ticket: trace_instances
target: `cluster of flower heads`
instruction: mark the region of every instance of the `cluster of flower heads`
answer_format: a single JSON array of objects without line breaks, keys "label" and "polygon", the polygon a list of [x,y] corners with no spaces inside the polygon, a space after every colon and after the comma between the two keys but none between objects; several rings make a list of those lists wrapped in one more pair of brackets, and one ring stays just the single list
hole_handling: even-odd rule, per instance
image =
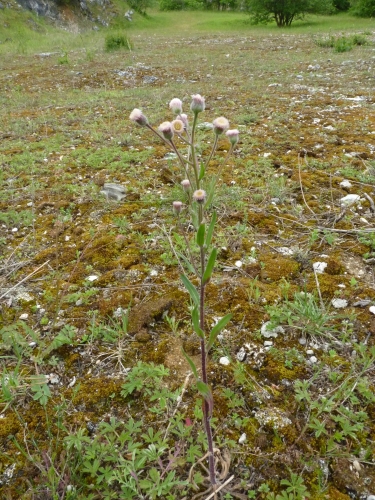
[{"label": "cluster of flower heads", "polygon": [[[175,120],[162,122],[158,128],[159,133],[150,125],[147,118],[140,109],[134,109],[131,113],[129,118],[139,125],[150,129],[166,141],[173,145],[173,138],[175,133],[178,137],[185,133],[189,134],[189,127],[188,116],[182,112],[182,102],[179,98],[174,98],[169,102],[169,107],[175,116]],[[239,131],[236,129],[229,129],[229,121],[224,117],[218,117],[212,123],[214,132],[216,137],[225,133],[231,145],[231,151],[237,143],[239,139]],[[200,94],[192,95],[190,107],[195,119],[199,113],[204,111],[205,107],[205,99]],[[200,204],[205,202],[207,195],[203,189],[197,189],[193,194],[193,200]],[[173,203],[173,208],[176,214],[180,213],[184,204],[178,200]],[[190,180],[185,179],[180,183],[185,191],[190,190],[191,186]]]},{"label": "cluster of flower heads", "polygon": [[[176,117],[173,121],[166,121],[159,125],[158,129],[162,134],[165,139],[169,141],[173,138],[174,134],[180,135],[187,130],[189,125],[188,120],[188,116],[182,112],[182,100],[175,98],[170,101],[169,106]],[[234,145],[239,141],[239,131],[236,129],[229,130],[229,121],[224,117],[218,117],[213,122],[213,129],[216,135],[226,134],[231,144]],[[192,101],[190,107],[191,111],[196,115],[205,110],[205,99],[200,94],[192,95]],[[141,126],[150,126],[147,117],[138,109],[134,109],[130,115],[130,119]]]}]

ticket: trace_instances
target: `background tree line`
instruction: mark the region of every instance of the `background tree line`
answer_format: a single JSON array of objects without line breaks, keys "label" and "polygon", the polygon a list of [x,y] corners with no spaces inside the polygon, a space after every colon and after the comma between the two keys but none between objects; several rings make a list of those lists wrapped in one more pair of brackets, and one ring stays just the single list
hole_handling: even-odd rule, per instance
[{"label": "background tree line", "polygon": [[216,10],[220,11],[231,10],[240,10],[248,12],[254,23],[266,23],[274,21],[280,26],[290,26],[293,21],[297,19],[301,19],[304,15],[309,13],[316,14],[331,14],[348,11],[355,15],[365,17],[371,17],[375,16],[375,0],[128,0],[129,6],[135,11],[145,14],[147,8],[151,7],[158,3],[160,10]]}]

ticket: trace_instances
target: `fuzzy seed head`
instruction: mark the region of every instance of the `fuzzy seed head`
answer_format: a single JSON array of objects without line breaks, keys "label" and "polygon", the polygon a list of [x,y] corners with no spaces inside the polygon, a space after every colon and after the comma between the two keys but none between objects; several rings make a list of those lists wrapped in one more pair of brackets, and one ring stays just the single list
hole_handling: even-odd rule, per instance
[{"label": "fuzzy seed head", "polygon": [[173,128],[171,122],[164,122],[159,126],[159,130],[162,134],[166,140],[171,140],[173,137]]},{"label": "fuzzy seed head", "polygon": [[197,95],[192,95],[192,100],[190,108],[193,113],[196,114],[201,112],[204,111],[205,107],[205,99],[199,94],[195,94]]},{"label": "fuzzy seed head", "polygon": [[216,135],[219,135],[227,131],[229,127],[229,121],[224,117],[218,117],[220,118],[216,118],[213,122],[213,125],[214,131]]},{"label": "fuzzy seed head", "polygon": [[204,203],[205,200],[207,195],[205,191],[201,189],[197,189],[193,194],[193,199],[198,203]]},{"label": "fuzzy seed head", "polygon": [[136,108],[131,112],[129,118],[136,123],[141,126],[145,126],[148,125],[148,121],[146,117],[142,112],[142,111]]},{"label": "fuzzy seed head", "polygon": [[182,102],[181,100],[177,98],[174,98],[170,101],[169,106],[170,108],[175,115],[182,113]]}]

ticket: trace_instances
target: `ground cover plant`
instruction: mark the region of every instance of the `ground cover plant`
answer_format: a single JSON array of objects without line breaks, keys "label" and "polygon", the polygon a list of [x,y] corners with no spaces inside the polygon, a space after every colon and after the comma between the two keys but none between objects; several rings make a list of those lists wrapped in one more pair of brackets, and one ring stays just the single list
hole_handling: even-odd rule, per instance
[{"label": "ground cover plant", "polygon": [[[224,115],[239,132],[239,143],[230,157],[228,139],[218,137],[217,153],[207,168],[207,178],[217,177],[215,192],[207,207],[208,215],[217,214],[212,244],[217,250],[215,270],[207,286],[206,332],[228,314],[232,316],[208,354],[207,374],[215,403],[211,422],[215,447],[215,478],[226,487],[217,493],[218,498],[366,499],[375,493],[374,453],[375,415],[374,378],[374,212],[375,132],[373,78],[374,33],[366,22],[339,16],[327,26],[327,18],[314,18],[285,32],[276,28],[250,27],[239,15],[200,13],[199,22],[190,12],[177,30],[179,14],[161,13],[164,30],[155,30],[157,14],[153,12],[137,31],[136,23],[128,30],[133,49],[105,52],[106,31],[83,37],[84,47],[61,32],[65,52],[43,54],[27,46],[21,51],[13,44],[2,60],[1,86],[0,297],[0,493],[6,499],[206,498],[207,450],[201,398],[183,350],[198,368],[201,345],[191,323],[191,298],[180,279],[185,240],[177,225],[183,221],[189,238],[195,237],[193,227],[175,216],[173,201],[190,202],[179,163],[166,144],[127,119],[134,107],[141,108],[155,125],[166,121],[171,98],[178,96],[187,110],[194,94],[204,95],[207,104],[196,134],[197,158],[207,158],[213,146],[212,118]],[[366,38],[366,44],[353,44],[351,52],[340,52],[316,42],[335,36]],[[54,45],[46,33],[45,47]]]}]

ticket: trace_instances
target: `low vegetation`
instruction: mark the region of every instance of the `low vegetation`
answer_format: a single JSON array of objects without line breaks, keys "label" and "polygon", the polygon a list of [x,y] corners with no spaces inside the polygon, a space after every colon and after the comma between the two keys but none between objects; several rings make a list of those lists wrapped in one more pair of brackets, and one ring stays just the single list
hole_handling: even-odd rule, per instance
[{"label": "low vegetation", "polygon": [[[371,499],[375,492],[374,444],[375,398],[375,291],[373,273],[375,238],[373,53],[375,37],[371,21],[342,14],[332,17],[310,16],[283,32],[276,25],[252,27],[245,12],[148,12],[147,16],[135,13],[132,23],[115,18],[110,28],[73,35],[30,15],[5,9],[0,33],[3,70],[1,74],[0,215],[0,497],[7,499],[79,500],[126,499],[208,499],[212,490],[212,465],[209,461],[205,401],[213,401],[212,427],[216,498],[322,500]],[[172,146],[127,118],[139,107],[153,127],[174,117],[168,105],[174,97],[182,100],[182,111],[190,115],[191,95],[205,96],[206,108],[199,115],[195,138],[199,188],[211,193],[198,222],[189,211],[191,194],[180,181],[187,180]],[[213,134],[213,119],[224,116],[240,138],[230,156],[228,137]],[[204,323],[196,321],[198,278],[204,279]],[[201,382],[202,330],[208,333],[207,381]],[[194,269],[204,249],[211,274]],[[191,157],[183,136],[174,139],[177,150]],[[199,164],[209,156],[214,144],[216,152],[205,170]],[[350,52],[336,48],[350,44]]]}]

